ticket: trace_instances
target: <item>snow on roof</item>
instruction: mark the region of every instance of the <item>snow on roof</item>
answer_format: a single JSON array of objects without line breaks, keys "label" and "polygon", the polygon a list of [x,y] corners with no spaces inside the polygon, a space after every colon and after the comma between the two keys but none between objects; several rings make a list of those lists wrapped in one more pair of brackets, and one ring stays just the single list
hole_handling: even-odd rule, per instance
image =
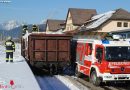
[{"label": "snow on roof", "polygon": [[86,27],[86,30],[98,27],[99,26],[110,18],[116,11],[111,11],[101,14],[93,16],[90,21],[93,22],[88,25],[84,27]]}]

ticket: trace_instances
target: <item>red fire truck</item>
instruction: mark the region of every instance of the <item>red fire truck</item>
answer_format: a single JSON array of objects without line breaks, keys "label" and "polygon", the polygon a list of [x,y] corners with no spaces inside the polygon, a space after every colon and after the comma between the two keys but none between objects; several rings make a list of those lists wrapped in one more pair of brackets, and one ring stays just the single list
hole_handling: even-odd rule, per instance
[{"label": "red fire truck", "polygon": [[87,39],[83,38],[77,39],[76,64],[76,76],[78,76],[78,77],[82,74],[89,76],[91,82],[95,85],[99,85],[103,82],[114,81],[129,81],[130,79],[130,41],[125,40],[123,39],[119,39],[119,36],[115,35],[113,39],[109,40],[110,39]]}]

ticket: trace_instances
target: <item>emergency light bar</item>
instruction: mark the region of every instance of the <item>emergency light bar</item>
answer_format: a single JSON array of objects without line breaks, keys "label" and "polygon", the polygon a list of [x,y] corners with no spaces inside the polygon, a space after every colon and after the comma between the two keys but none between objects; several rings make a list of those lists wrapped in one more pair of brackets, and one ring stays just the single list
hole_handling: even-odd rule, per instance
[{"label": "emergency light bar", "polygon": [[103,41],[102,39],[102,44],[109,44],[109,40],[104,39]]}]

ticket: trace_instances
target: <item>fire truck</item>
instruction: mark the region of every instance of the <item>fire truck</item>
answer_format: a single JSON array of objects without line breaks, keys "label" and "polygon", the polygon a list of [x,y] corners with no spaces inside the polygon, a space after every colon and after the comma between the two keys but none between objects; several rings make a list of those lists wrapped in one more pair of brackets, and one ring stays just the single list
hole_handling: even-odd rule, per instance
[{"label": "fire truck", "polygon": [[109,82],[114,81],[114,82],[118,81],[122,81],[126,82],[130,80],[130,41],[122,39],[120,35],[113,35],[113,37],[111,39],[107,38],[100,38],[102,39],[96,38],[97,39],[79,38],[77,39],[76,56],[76,70],[75,72],[77,77],[78,77],[82,74],[87,75],[89,78],[90,82],[94,84],[95,85],[99,85],[103,82]]}]

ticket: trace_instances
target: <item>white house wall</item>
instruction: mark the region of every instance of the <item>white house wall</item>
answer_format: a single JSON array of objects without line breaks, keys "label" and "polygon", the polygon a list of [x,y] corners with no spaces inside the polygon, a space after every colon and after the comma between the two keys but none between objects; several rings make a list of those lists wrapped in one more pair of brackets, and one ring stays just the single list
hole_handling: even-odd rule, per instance
[{"label": "white house wall", "polygon": [[74,26],[72,20],[72,18],[70,13],[69,11],[66,23],[66,27],[64,31],[69,31],[74,30],[79,26]]},{"label": "white house wall", "polygon": [[[126,29],[130,29],[130,19],[129,21],[123,20],[118,20],[114,21],[116,20],[113,20],[109,21],[106,23],[99,29],[96,31],[103,32],[108,32],[120,30]],[[122,22],[122,27],[117,27],[117,22]],[[124,22],[128,22],[128,27],[124,27],[123,24]]]}]

